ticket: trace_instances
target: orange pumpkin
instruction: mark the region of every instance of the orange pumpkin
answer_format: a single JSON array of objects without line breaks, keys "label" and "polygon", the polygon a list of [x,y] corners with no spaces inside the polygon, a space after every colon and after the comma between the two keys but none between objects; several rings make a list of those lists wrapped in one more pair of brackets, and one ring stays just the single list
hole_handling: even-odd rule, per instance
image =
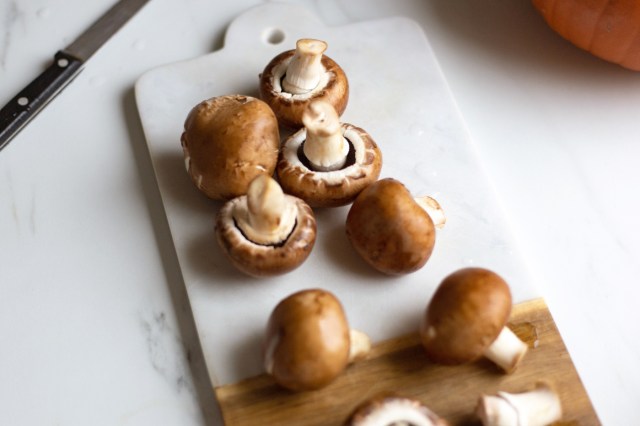
[{"label": "orange pumpkin", "polygon": [[551,28],[575,45],[603,59],[633,70],[640,71],[640,1],[636,0],[532,0],[534,6],[542,15]]}]

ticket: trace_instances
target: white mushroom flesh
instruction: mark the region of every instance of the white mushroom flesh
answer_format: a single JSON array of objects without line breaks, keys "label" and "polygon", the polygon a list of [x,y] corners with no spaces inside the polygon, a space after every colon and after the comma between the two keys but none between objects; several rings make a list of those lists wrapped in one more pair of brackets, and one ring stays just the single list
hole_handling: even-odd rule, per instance
[{"label": "white mushroom flesh", "polygon": [[188,173],[190,171],[191,159],[190,154],[189,156],[188,152],[185,152],[184,160],[185,164],[185,168]]},{"label": "white mushroom flesh", "polygon": [[358,330],[350,329],[350,341],[349,364],[366,358],[370,351],[371,347],[371,341],[368,335]]},{"label": "white mushroom flesh", "polygon": [[505,326],[500,333],[494,342],[484,351],[483,355],[495,363],[500,367],[507,372],[513,371],[519,362],[528,350],[528,346],[517,337],[509,328]]},{"label": "white mushroom flesh", "polygon": [[444,424],[430,409],[408,398],[389,398],[383,402],[381,406],[365,416],[357,422],[352,422],[353,426],[415,426],[439,426]]},{"label": "white mushroom flesh", "polygon": [[276,245],[286,240],[295,226],[297,211],[295,203],[288,199],[274,179],[266,175],[261,175],[253,180],[249,186],[245,200],[236,204],[233,213],[233,218],[245,237],[256,244],[267,245]]},{"label": "white mushroom flesh", "polygon": [[264,367],[266,372],[271,375],[273,374],[274,366],[274,357],[275,351],[280,341],[280,334],[275,334],[266,344],[264,359]]},{"label": "white mushroom flesh", "polygon": [[[328,185],[339,185],[346,181],[346,178],[360,176],[366,150],[364,142],[358,132],[351,128],[345,128],[343,125],[342,129],[344,137],[353,145],[355,153],[355,163],[339,170],[332,171],[321,173],[315,173],[311,175],[311,179],[318,181],[323,181]],[[303,128],[292,136],[292,139],[282,148],[282,155],[293,168],[299,168],[303,170],[308,170],[298,157],[298,150],[300,146],[306,139],[306,129]]]},{"label": "white mushroom flesh", "polygon": [[302,115],[302,121],[307,131],[306,136],[306,140],[303,146],[303,152],[314,170],[319,171],[334,171],[343,168],[346,162],[349,151],[349,143],[343,135],[338,115],[334,107],[329,103],[325,101],[313,101],[309,105]]},{"label": "white mushroom flesh", "polygon": [[561,402],[558,396],[548,384],[540,383],[533,391],[515,394],[499,392],[495,395],[481,396],[477,410],[477,414],[484,426],[544,426],[560,420],[562,416]]},{"label": "white mushroom flesh", "polygon": [[287,71],[287,68],[292,58],[290,58],[283,61],[273,68],[271,82],[274,92],[278,93],[282,98],[287,99],[302,101],[310,99],[325,88],[329,81],[334,75],[334,73],[328,71],[322,66],[322,73],[320,76],[320,81],[316,87],[308,92],[297,94],[290,93],[283,88],[282,83],[283,77]]},{"label": "white mushroom flesh", "polygon": [[324,69],[321,63],[322,56],[328,45],[323,41],[311,39],[302,39],[297,41],[294,55],[288,65],[283,83],[284,90],[292,94],[302,94],[310,92],[320,84],[322,74],[324,73]]},{"label": "white mushroom flesh", "polygon": [[446,218],[443,210],[437,200],[432,197],[428,196],[421,197],[416,197],[415,200],[429,215],[434,223],[434,226],[439,229],[443,228],[446,222]]}]

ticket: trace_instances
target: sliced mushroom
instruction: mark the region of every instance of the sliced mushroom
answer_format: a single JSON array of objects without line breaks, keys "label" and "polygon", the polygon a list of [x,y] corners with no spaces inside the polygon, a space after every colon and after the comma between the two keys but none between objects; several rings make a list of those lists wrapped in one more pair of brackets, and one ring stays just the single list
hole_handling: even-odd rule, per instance
[{"label": "sliced mushroom", "polygon": [[[346,234],[353,247],[366,262],[379,271],[391,275],[398,275],[413,272],[423,267],[431,256],[435,243],[436,236],[434,221],[422,205],[416,201],[402,183],[392,178],[385,178],[371,184],[359,194],[348,212],[346,223]],[[438,214],[438,222],[444,224],[444,216],[442,210],[436,202]]]},{"label": "sliced mushroom", "polygon": [[260,76],[260,96],[272,108],[282,125],[296,129],[302,126],[302,114],[311,100],[320,99],[327,101],[335,108],[339,115],[343,113],[348,102],[349,88],[347,77],[341,67],[329,57],[323,54],[328,47],[324,41],[312,39],[299,39],[296,44],[296,49],[283,52],[271,60]]},{"label": "sliced mushroom", "polygon": [[297,292],[282,300],[271,313],[267,326],[265,345],[265,370],[283,387],[296,391],[304,391],[322,388],[330,383],[346,368],[349,363],[366,357],[371,345],[369,339],[364,333],[349,329],[346,315],[340,302],[335,295],[323,289],[310,289]]},{"label": "sliced mushroom", "polygon": [[413,399],[392,394],[382,394],[371,399],[360,405],[354,412],[345,424],[347,426],[447,426],[447,422],[440,418],[431,410],[419,401]]},{"label": "sliced mushroom", "polygon": [[299,266],[309,255],[314,245],[316,237],[316,222],[311,208],[303,201],[295,197],[284,194],[275,180],[266,175],[260,175],[251,182],[246,195],[228,201],[219,212],[216,221],[216,233],[219,244],[234,266],[247,274],[258,277],[276,275],[288,272]]},{"label": "sliced mushroom", "polygon": [[513,425],[544,426],[554,423],[562,418],[562,410],[560,398],[551,385],[545,382],[538,382],[533,390],[515,394],[504,392],[499,392],[495,395],[484,395],[479,398],[476,413],[484,426],[509,426]]},{"label": "sliced mushroom", "polygon": [[283,144],[276,170],[280,183],[285,191],[304,200],[313,207],[333,207],[348,204],[368,185],[379,177],[382,164],[382,155],[376,143],[366,131],[353,125],[340,122],[337,114],[331,105],[323,101],[312,101],[308,106],[303,116],[305,127],[287,139]]},{"label": "sliced mushroom", "polygon": [[272,175],[275,169],[280,142],[278,124],[275,115],[266,103],[256,98],[240,95],[230,95],[212,98],[199,103],[188,114],[181,137],[186,169],[197,188],[211,199],[229,199],[245,194],[249,184],[255,177],[261,174]]},{"label": "sliced mushroom", "polygon": [[437,289],[427,307],[420,329],[421,340],[428,356],[435,362],[446,364],[460,364],[472,361],[484,356],[488,358],[509,374],[514,371],[526,353],[528,348],[506,325],[511,311],[512,301],[509,286],[499,275],[487,269],[474,267],[459,270],[446,277]]}]

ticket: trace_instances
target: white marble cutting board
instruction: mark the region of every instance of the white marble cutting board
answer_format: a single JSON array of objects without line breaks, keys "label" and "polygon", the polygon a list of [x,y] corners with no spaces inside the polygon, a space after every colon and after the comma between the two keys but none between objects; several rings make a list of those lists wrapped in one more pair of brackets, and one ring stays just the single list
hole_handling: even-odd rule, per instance
[{"label": "white marble cutting board", "polygon": [[[352,326],[362,330],[378,341],[414,331],[421,313],[442,277],[459,268],[472,265],[492,268],[510,282],[515,302],[540,296],[532,284],[491,184],[487,179],[425,35],[417,24],[403,17],[333,27],[327,26],[299,6],[269,3],[250,10],[233,21],[227,31],[223,49],[199,58],[155,68],[140,77],[135,88],[138,108],[209,371],[214,385],[228,384],[262,372],[261,346],[263,329],[270,312],[280,299],[301,288],[322,287],[334,292],[343,303]],[[255,279],[240,274],[226,261],[214,238],[214,217],[221,204],[208,200],[195,189],[185,171],[180,141],[183,123],[189,110],[200,101],[213,96],[236,93],[257,96],[258,75],[273,56],[294,47],[296,39],[305,37],[319,38],[328,41],[327,54],[343,67],[350,81],[350,101],[342,120],[367,129],[383,151],[382,177],[398,178],[416,195],[435,195],[447,213],[447,225],[438,232],[435,251],[423,270],[401,277],[386,277],[369,268],[350,247],[344,232],[344,222],[348,208],[317,210],[318,240],[307,262],[288,275],[267,279]]]}]

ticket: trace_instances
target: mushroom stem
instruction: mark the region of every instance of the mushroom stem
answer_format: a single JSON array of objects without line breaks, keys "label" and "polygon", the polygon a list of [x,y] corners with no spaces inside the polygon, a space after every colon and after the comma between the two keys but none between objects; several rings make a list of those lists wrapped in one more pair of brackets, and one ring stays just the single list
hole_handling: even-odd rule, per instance
[{"label": "mushroom stem", "polygon": [[491,360],[506,372],[509,373],[513,372],[524,356],[529,347],[523,342],[506,326],[505,326],[492,344],[485,349],[484,356]]},{"label": "mushroom stem", "polygon": [[317,171],[332,171],[341,169],[345,165],[349,149],[349,144],[342,134],[341,125],[338,114],[330,103],[323,101],[315,101],[310,103],[303,113],[302,118],[303,123],[306,129],[306,139],[303,146],[303,151],[310,163],[313,169]]},{"label": "mushroom stem", "polygon": [[289,64],[282,84],[285,91],[294,94],[304,94],[314,89],[319,83],[323,70],[321,59],[324,52],[327,48],[327,44],[323,41],[311,39],[299,39],[296,44],[296,50]]},{"label": "mushroom stem", "polygon": [[446,218],[443,210],[438,202],[433,197],[427,196],[423,196],[414,198],[417,203],[428,213],[434,223],[434,226],[439,229],[443,228],[446,222]]},{"label": "mushroom stem", "polygon": [[365,359],[370,351],[371,347],[371,342],[369,336],[362,332],[354,329],[350,329],[350,344],[349,359],[349,363],[351,363]]},{"label": "mushroom stem", "polygon": [[254,243],[266,245],[278,244],[286,239],[295,226],[296,210],[294,203],[289,202],[282,190],[275,180],[266,175],[259,175],[249,185],[246,197],[246,204],[240,203],[234,213],[234,218],[238,226],[245,236]]},{"label": "mushroom stem", "polygon": [[562,409],[559,397],[549,384],[541,382],[536,384],[536,388],[531,391],[515,394],[499,392],[495,395],[484,395],[480,397],[477,408],[476,413],[484,426],[522,425],[535,426],[544,426],[560,420],[562,416]]}]

